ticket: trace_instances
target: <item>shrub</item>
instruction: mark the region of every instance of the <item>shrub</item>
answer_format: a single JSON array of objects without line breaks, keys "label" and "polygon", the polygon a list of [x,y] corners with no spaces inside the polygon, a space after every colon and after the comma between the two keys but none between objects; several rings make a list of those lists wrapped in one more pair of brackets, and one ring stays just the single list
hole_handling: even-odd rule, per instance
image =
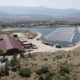
[{"label": "shrub", "polygon": [[51,80],[52,75],[53,76],[52,72],[50,72],[45,75],[45,80]]},{"label": "shrub", "polygon": [[64,57],[61,55],[56,55],[57,60],[58,59],[62,59]]},{"label": "shrub", "polygon": [[70,80],[70,77],[69,76],[66,76],[62,79],[58,79],[61,80]]},{"label": "shrub", "polygon": [[38,75],[46,73],[49,71],[48,68],[49,67],[42,67],[42,68],[37,70],[36,72]]},{"label": "shrub", "polygon": [[45,58],[43,59],[47,61],[49,59]]},{"label": "shrub", "polygon": [[48,56],[50,56],[49,54]]},{"label": "shrub", "polygon": [[60,69],[60,73],[64,73],[62,72],[69,74],[70,72],[68,67],[61,66]]},{"label": "shrub", "polygon": [[70,80],[70,77],[68,76],[64,76],[66,77],[62,80]]},{"label": "shrub", "polygon": [[32,56],[30,52],[28,54],[29,59],[30,57],[31,59],[31,55]]},{"label": "shrub", "polygon": [[65,72],[63,70],[60,74],[61,76],[65,76]]},{"label": "shrub", "polygon": [[39,75],[43,73],[42,72],[41,69],[39,69],[35,72]]},{"label": "shrub", "polygon": [[65,63],[69,62],[67,61],[66,59]]},{"label": "shrub", "polygon": [[30,73],[30,69],[28,68],[23,68],[25,69],[20,69],[19,71],[19,75],[23,77],[29,77],[31,72]]},{"label": "shrub", "polygon": [[70,54],[67,54],[67,57],[71,57]]},{"label": "shrub", "polygon": [[44,77],[41,75],[40,74],[39,80],[44,80]]},{"label": "shrub", "polygon": [[48,68],[49,67],[42,67],[41,70],[43,73],[47,73],[49,71]]},{"label": "shrub", "polygon": [[49,74],[52,78],[53,74],[52,71],[51,73],[50,71]]}]

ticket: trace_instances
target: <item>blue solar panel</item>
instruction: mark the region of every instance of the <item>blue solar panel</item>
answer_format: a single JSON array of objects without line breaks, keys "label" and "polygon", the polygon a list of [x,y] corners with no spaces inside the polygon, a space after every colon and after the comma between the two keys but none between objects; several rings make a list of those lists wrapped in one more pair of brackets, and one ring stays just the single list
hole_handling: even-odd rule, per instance
[{"label": "blue solar panel", "polygon": [[66,28],[68,27],[62,28],[63,27],[59,28],[44,38],[46,38],[48,40],[56,41],[60,41],[71,42],[73,38],[75,33],[73,33],[73,32],[75,28]]}]

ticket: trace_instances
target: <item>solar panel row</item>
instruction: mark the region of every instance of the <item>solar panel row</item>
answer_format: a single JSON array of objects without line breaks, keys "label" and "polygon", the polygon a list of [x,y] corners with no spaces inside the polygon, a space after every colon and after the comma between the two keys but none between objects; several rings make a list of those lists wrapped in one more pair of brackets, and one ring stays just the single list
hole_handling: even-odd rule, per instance
[{"label": "solar panel row", "polygon": [[62,27],[58,29],[57,32],[70,32],[71,33],[72,31],[72,34],[75,28],[72,28],[68,27],[70,28],[64,27]]},{"label": "solar panel row", "polygon": [[58,29],[47,36],[45,38],[48,40],[56,41],[60,41],[71,42],[73,38],[75,33],[73,33],[73,32],[75,28],[65,28],[67,27],[64,28],[60,27],[62,28],[58,28]]}]

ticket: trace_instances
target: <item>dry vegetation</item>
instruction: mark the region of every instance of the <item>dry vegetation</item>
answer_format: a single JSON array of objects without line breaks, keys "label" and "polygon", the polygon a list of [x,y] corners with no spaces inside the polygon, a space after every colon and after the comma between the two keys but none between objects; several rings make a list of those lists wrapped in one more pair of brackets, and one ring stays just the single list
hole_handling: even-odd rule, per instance
[{"label": "dry vegetation", "polygon": [[29,30],[16,30],[8,31],[4,31],[0,30],[0,35],[4,34],[8,34],[17,33],[24,33],[26,37],[26,32],[27,34],[28,32],[27,37],[34,37],[38,34]]},{"label": "dry vegetation", "polygon": [[[39,80],[40,75],[38,75],[36,74],[36,70],[41,68],[43,66],[48,67],[48,70],[52,72],[53,73],[54,73],[52,77],[51,76],[51,80],[80,80],[80,75],[79,77],[80,73],[80,59],[79,61],[80,57],[80,48],[77,49],[73,51],[66,52],[64,51],[60,51],[52,53],[46,53],[48,52],[41,53],[43,52],[39,53],[41,52],[34,53],[29,56],[29,54],[25,55],[25,57],[23,58],[19,58],[21,69],[25,68],[29,68],[31,72],[30,76],[29,78],[21,77],[19,74],[18,70],[15,72],[14,72],[10,70],[9,71],[9,76],[7,76],[1,77],[1,78],[0,80]],[[61,66],[65,66],[69,68],[70,72],[71,73],[67,74],[66,73],[63,75],[60,74],[60,68]],[[69,79],[62,79],[66,76],[68,76],[71,78]],[[45,74],[42,74],[43,77],[45,77]]]}]

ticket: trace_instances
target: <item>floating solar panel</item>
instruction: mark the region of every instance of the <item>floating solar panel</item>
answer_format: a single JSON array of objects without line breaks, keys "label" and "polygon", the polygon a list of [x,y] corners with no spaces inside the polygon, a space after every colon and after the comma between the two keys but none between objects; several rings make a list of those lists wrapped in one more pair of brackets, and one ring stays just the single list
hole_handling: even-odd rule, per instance
[{"label": "floating solar panel", "polygon": [[73,33],[73,32],[75,28],[65,28],[67,27],[63,28],[61,28],[63,27],[59,28],[44,38],[46,38],[48,40],[56,41],[60,41],[71,42],[73,38],[75,33]]},{"label": "floating solar panel", "polygon": [[70,28],[64,27],[60,27],[62,28],[59,28],[55,31],[60,32],[66,32],[70,33],[68,32],[72,33],[73,33],[73,32],[75,28],[72,28],[68,27]]}]

